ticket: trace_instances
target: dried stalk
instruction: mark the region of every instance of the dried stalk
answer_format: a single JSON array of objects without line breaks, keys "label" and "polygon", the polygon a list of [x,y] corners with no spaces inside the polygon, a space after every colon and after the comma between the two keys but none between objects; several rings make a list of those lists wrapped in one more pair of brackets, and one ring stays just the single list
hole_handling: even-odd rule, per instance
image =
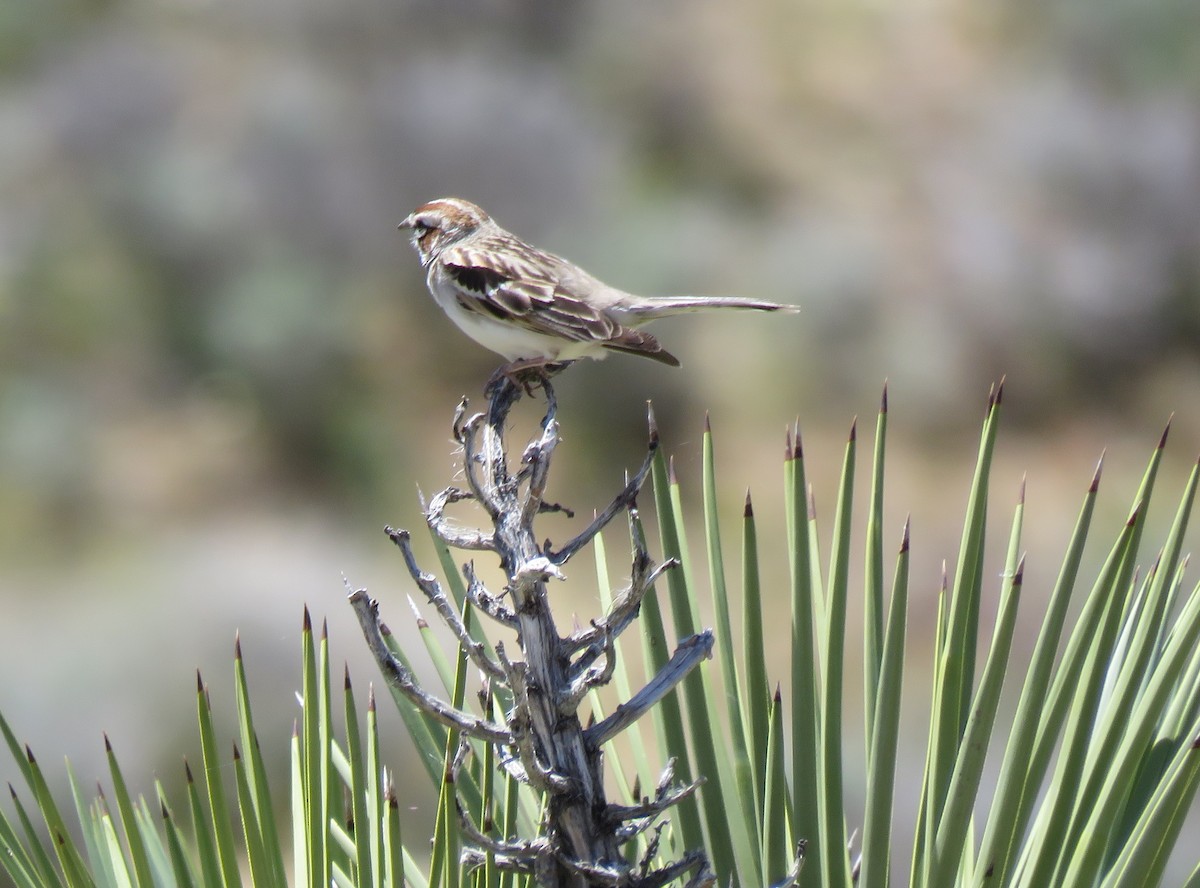
[{"label": "dried stalk", "polygon": [[[648,451],[640,470],[583,531],[556,550],[538,543],[533,521],[544,512],[569,510],[544,500],[553,454],[560,440],[555,395],[547,378],[536,381],[546,395],[547,411],[539,432],[523,449],[517,471],[511,471],[503,433],[511,409],[522,396],[522,387],[503,377],[491,390],[488,412],[469,415],[466,399],[459,403],[453,421],[453,437],[463,447],[465,490],[448,486],[423,507],[432,532],[452,549],[495,551],[507,580],[503,595],[491,595],[468,562],[463,568],[469,599],[478,612],[517,632],[521,658],[510,658],[501,644],[488,646],[469,629],[435,577],[419,568],[406,531],[387,530],[401,551],[411,576],[489,683],[506,686],[513,702],[503,725],[455,708],[422,690],[386,645],[376,603],[359,591],[350,597],[370,646],[387,680],[424,711],[467,737],[495,744],[501,766],[545,795],[544,833],[520,841],[486,835],[459,804],[459,817],[466,840],[476,846],[463,854],[464,865],[477,866],[491,854],[499,867],[531,873],[542,887],[623,886],[653,888],[690,874],[688,885],[710,885],[714,879],[705,854],[698,850],[656,869],[657,836],[637,863],[631,863],[623,848],[672,806],[694,793],[700,782],[678,787],[669,764],[652,799],[630,807],[609,803],[604,791],[602,746],[676,686],[713,648],[710,631],[682,641],[664,669],[606,719],[585,729],[576,712],[589,690],[609,682],[616,664],[616,639],[636,618],[643,598],[673,561],[655,566],[637,533],[630,587],[616,596],[611,612],[573,635],[560,636],[549,603],[548,580],[564,578],[560,569],[622,511],[632,516],[659,440],[652,421]],[[475,529],[456,526],[445,515],[447,507],[463,501],[478,503],[492,527]],[[454,780],[466,755],[466,740],[449,771]]]}]

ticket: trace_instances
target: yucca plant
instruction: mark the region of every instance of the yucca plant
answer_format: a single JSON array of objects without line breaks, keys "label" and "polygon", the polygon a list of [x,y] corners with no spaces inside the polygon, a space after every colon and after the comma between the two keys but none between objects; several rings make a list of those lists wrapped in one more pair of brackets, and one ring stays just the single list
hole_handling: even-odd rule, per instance
[{"label": "yucca plant", "polygon": [[[110,754],[112,798],[87,799],[68,770],[77,824],[68,826],[35,759],[0,718],[0,728],[22,770],[36,811],[14,790],[11,818],[0,811],[0,860],[16,885],[359,885],[658,885],[685,878],[692,884],[1130,886],[1159,885],[1200,779],[1200,647],[1200,588],[1186,589],[1183,542],[1199,476],[1189,476],[1165,541],[1146,560],[1141,535],[1167,437],[1155,449],[1130,511],[1094,578],[1082,568],[1099,484],[1099,467],[1087,490],[1028,664],[1009,663],[1023,578],[1023,500],[1015,508],[996,603],[983,583],[989,477],[1002,401],[1000,387],[991,392],[959,550],[939,600],[931,722],[914,837],[892,832],[908,602],[909,530],[905,525],[890,568],[882,521],[887,425],[886,390],[870,461],[862,590],[850,582],[858,442],[852,426],[840,475],[827,561],[818,556],[819,529],[798,429],[789,435],[783,473],[790,594],[790,624],[763,621],[783,608],[761,588],[756,518],[748,498],[741,522],[741,593],[731,595],[717,509],[712,432],[705,428],[701,486],[709,584],[702,588],[684,529],[681,488],[652,427],[647,462],[596,520],[561,548],[535,542],[536,516],[560,508],[541,499],[558,435],[553,392],[547,383],[547,419],[510,471],[503,426],[522,390],[502,383],[485,414],[454,416],[468,489],[448,488],[425,505],[443,571],[441,580],[418,565],[407,532],[389,530],[416,583],[460,643],[453,654],[427,644],[442,687],[422,689],[412,678],[411,658],[379,619],[380,605],[358,590],[349,596],[440,802],[427,834],[401,842],[393,774],[381,760],[373,695],[363,713],[345,675],[343,736],[336,736],[327,640],[315,641],[306,613],[302,660],[303,716],[292,739],[290,806],[269,790],[239,654],[235,690],[240,725],[231,777],[212,724],[208,690],[197,684],[204,769],[189,773],[186,827],[158,788],[156,800],[132,799]],[[590,541],[606,614],[563,637],[556,629],[545,585]],[[866,750],[850,750],[843,740],[848,603],[862,594]],[[633,557],[629,585],[613,590],[601,530],[624,513]],[[497,595],[484,588],[469,561],[461,572],[450,546],[499,554],[508,586]],[[651,478],[662,562],[653,564],[637,504],[644,478]],[[849,824],[843,802],[844,774],[866,773],[866,810],[861,824]],[[988,746],[1000,755],[999,780],[983,817],[975,816]],[[448,506],[474,501],[489,527],[468,531],[446,519]],[[1000,693],[1009,683],[1022,688],[1012,726],[996,725]],[[771,675],[764,651],[790,644],[790,675]],[[625,628],[639,629],[641,670],[626,659]],[[994,607],[995,624],[989,644],[978,628]],[[715,614],[712,632],[702,627],[701,611]],[[694,668],[711,649],[715,664]]]}]

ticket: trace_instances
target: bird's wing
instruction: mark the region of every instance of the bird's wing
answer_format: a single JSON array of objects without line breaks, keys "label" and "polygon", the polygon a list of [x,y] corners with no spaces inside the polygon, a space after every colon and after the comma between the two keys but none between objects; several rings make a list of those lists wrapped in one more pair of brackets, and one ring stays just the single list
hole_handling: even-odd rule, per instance
[{"label": "bird's wing", "polygon": [[600,346],[644,355],[669,363],[677,363],[650,334],[622,324],[609,312],[592,304],[581,287],[604,287],[600,283],[581,276],[567,261],[524,244],[516,245],[509,239],[486,238],[473,244],[448,247],[438,259],[460,290],[459,303],[464,310],[520,326],[542,335],[579,342],[593,342]]}]

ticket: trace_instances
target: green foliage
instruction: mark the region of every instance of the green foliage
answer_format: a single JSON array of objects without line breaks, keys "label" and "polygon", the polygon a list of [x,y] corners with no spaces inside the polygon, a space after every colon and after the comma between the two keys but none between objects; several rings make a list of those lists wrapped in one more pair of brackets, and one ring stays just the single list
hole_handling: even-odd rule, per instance
[{"label": "green foliage", "polygon": [[[878,423],[869,491],[863,595],[867,748],[858,757],[843,744],[842,668],[845,655],[856,438],[853,428],[846,447],[827,567],[819,565],[817,515],[809,497],[799,433],[790,441],[785,473],[792,592],[791,641],[790,743],[779,743],[762,669],[761,627],[744,625],[761,619],[754,515],[747,505],[743,538],[743,650],[729,651],[733,630],[713,494],[711,433],[706,431],[704,454],[706,534],[730,738],[712,730],[712,712],[689,704],[684,711],[689,741],[733,766],[707,771],[700,806],[718,783],[728,825],[706,823],[710,842],[717,831],[736,845],[723,862],[714,857],[720,883],[761,884],[781,879],[789,862],[776,835],[785,821],[791,842],[807,842],[801,885],[884,885],[903,881],[897,870],[911,861],[907,884],[925,886],[1153,885],[1159,882],[1200,780],[1200,703],[1195,694],[1200,678],[1200,587],[1184,592],[1181,547],[1198,484],[1195,470],[1184,488],[1166,542],[1139,578],[1141,532],[1166,438],[1156,447],[1130,514],[1089,592],[1077,585],[1098,487],[1099,472],[1089,487],[1029,664],[1022,673],[1009,659],[1022,590],[1024,493],[1014,512],[991,643],[980,637],[990,469],[1002,402],[998,388],[990,399],[953,578],[939,601],[932,712],[915,836],[910,849],[892,831],[908,591],[909,529],[905,525],[889,601],[885,593],[881,525],[887,412],[885,395]],[[868,774],[864,823],[848,824],[842,801],[843,776],[857,770]],[[985,753],[999,746],[1000,780],[984,823],[975,823]],[[1010,682],[1023,682],[1016,718],[1002,745],[995,738],[1000,695]],[[686,553],[677,496],[658,496],[661,523],[673,527],[668,553]],[[779,774],[791,772],[790,794],[779,793]],[[1080,612],[1073,625],[1066,619],[1072,605]]]},{"label": "green foliage", "polygon": [[344,683],[345,739],[334,738],[327,640],[323,635],[316,645],[306,611],[302,646],[304,714],[291,745],[292,772],[291,841],[295,855],[290,874],[284,863],[283,824],[277,819],[282,796],[272,796],[251,710],[239,642],[234,661],[239,738],[232,751],[234,802],[227,796],[230,756],[220,754],[207,687],[197,678],[197,704],[203,763],[199,782],[186,762],[189,826],[182,826],[159,785],[156,799],[131,798],[111,746],[106,742],[117,815],[103,795],[85,802],[73,774],[70,778],[82,846],[57,807],[33,751],[21,748],[7,722],[0,716],[0,729],[34,796],[42,823],[30,818],[15,789],[16,826],[0,812],[0,847],[6,872],[19,888],[38,886],[238,886],[246,879],[255,886],[408,885],[427,888],[400,839],[396,789],[380,760],[374,698],[367,703],[364,730],[348,674]]},{"label": "green foliage", "polygon": [[[699,631],[701,611],[715,614],[717,668],[694,671],[608,758],[617,803],[640,798],[668,755],[677,757],[676,777],[708,781],[640,845],[666,859],[705,846],[721,884],[764,885],[787,879],[803,846],[801,885],[884,885],[903,882],[921,886],[1141,886],[1159,883],[1200,781],[1200,587],[1185,592],[1183,542],[1199,479],[1195,470],[1183,490],[1167,538],[1148,567],[1141,569],[1142,530],[1166,440],[1156,448],[1130,511],[1090,588],[1080,581],[1100,476],[1089,486],[1027,666],[1009,661],[1023,582],[1023,496],[1012,517],[991,640],[980,638],[986,599],[983,578],[991,465],[1001,405],[999,389],[990,398],[954,572],[939,602],[928,746],[911,847],[893,830],[908,600],[909,531],[906,523],[888,590],[882,524],[887,411],[884,398],[873,449],[864,553],[865,750],[849,750],[843,740],[843,666],[847,642],[857,441],[853,430],[846,446],[827,562],[822,565],[799,434],[790,439],[784,469],[791,613],[785,630],[780,604],[761,595],[757,518],[748,497],[741,527],[741,597],[729,594],[717,508],[712,433],[704,432],[702,500],[711,599],[704,600],[685,534],[679,482],[659,451],[651,476],[663,557],[679,559],[664,595],[648,595],[642,607],[640,641],[646,675],[657,672],[677,639]],[[454,782],[445,779],[460,738],[398,697],[398,708],[431,781],[441,792],[428,857],[425,834],[406,847],[400,834],[396,793],[381,755],[373,695],[363,714],[346,673],[341,702],[332,695],[326,638],[315,639],[306,614],[301,656],[304,708],[291,744],[290,808],[268,785],[239,648],[234,678],[239,733],[230,763],[213,725],[208,689],[198,680],[197,707],[204,767],[188,774],[185,826],[158,787],[155,800],[132,798],[110,747],[111,798],[86,799],[70,773],[76,826],[59,811],[37,760],[0,717],[0,727],[30,794],[13,793],[12,818],[0,811],[0,863],[17,886],[131,886],[308,885],[508,888],[518,882],[484,848],[472,871],[462,868],[461,848],[480,844],[460,823],[459,805],[492,837],[533,837],[542,818],[541,800],[514,782],[493,748],[472,740],[470,761]],[[451,658],[425,635],[446,698],[495,720],[507,710],[486,688],[470,703],[468,661],[461,651]],[[851,770],[868,774],[863,823],[847,822],[842,781]],[[473,637],[482,639],[450,554],[439,550],[448,588]],[[1000,756],[998,784],[981,823],[976,821],[984,759],[989,748]],[[996,738],[1000,694],[1013,682],[1021,687],[1015,718],[1002,743]],[[638,672],[621,656],[611,687],[623,701],[638,687]],[[790,675],[771,676],[766,649],[791,641]],[[598,577],[605,605],[613,601],[604,544],[597,542]],[[629,531],[639,540],[646,531],[634,510]],[[592,691],[597,719],[611,697]],[[341,708],[345,735],[335,737],[334,710]]]}]

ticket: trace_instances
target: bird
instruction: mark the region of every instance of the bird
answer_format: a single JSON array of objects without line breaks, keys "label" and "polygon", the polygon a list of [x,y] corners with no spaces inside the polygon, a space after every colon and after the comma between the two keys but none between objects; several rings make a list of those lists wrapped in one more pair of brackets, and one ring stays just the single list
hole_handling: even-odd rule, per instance
[{"label": "bird", "polygon": [[411,241],[426,272],[427,286],[436,303],[466,335],[510,362],[496,372],[510,376],[528,370],[555,369],[582,358],[602,359],[614,351],[646,357],[670,366],[680,366],[679,360],[641,327],[647,322],[676,314],[719,309],[736,309],[794,313],[799,307],[750,298],[714,296],[643,297],[611,287],[568,260],[535,247],[498,225],[481,207],[464,199],[446,196],[420,205],[397,226],[411,233]]}]

